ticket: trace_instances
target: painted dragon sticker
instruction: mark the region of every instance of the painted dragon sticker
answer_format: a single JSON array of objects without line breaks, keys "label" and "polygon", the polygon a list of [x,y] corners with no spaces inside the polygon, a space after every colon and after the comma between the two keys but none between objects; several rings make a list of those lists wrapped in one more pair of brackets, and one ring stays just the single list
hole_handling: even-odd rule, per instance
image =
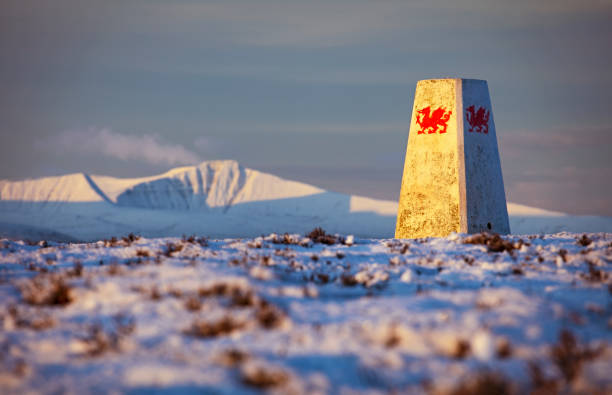
[{"label": "painted dragon sticker", "polygon": [[417,111],[416,122],[420,127],[418,134],[435,134],[437,131],[441,134],[446,133],[447,129],[447,123],[453,111],[448,111],[443,107],[439,107],[432,112],[431,111],[431,106],[428,106]]},{"label": "painted dragon sticker", "polygon": [[490,115],[489,111],[483,107],[480,107],[476,110],[474,105],[472,105],[466,109],[466,116],[468,123],[470,127],[468,132],[472,132],[483,133],[488,134],[489,130],[489,125],[488,123]]}]

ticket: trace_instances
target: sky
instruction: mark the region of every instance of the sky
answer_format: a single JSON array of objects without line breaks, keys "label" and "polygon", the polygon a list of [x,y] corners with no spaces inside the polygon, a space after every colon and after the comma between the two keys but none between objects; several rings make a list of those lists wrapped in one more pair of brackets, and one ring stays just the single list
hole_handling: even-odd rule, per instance
[{"label": "sky", "polygon": [[218,159],[235,159],[245,166],[335,191],[393,200],[398,200],[416,82],[422,79],[456,77],[488,80],[508,201],[576,214],[612,215],[612,0],[479,0],[367,1],[355,0],[299,1],[89,0],[3,0],[0,5],[0,179],[20,179],[79,172],[127,177],[150,175],[178,166]]}]

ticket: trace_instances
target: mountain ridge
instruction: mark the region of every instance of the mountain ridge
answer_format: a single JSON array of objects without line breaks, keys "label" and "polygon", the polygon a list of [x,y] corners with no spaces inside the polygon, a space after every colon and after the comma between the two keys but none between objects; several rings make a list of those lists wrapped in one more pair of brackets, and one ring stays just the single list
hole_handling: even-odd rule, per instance
[{"label": "mountain ridge", "polygon": [[[0,236],[15,237],[30,234],[32,238],[40,238],[46,234],[56,238],[60,235],[77,240],[94,240],[132,232],[152,237],[173,236],[184,234],[203,234],[214,237],[248,237],[273,232],[304,233],[319,225],[332,232],[354,234],[361,237],[393,237],[398,202],[332,192],[301,182],[283,179],[274,175],[243,167],[236,160],[221,160],[180,167],[150,177],[122,178],[82,173],[17,181],[0,180]],[[512,233],[553,233],[561,231],[612,231],[612,218],[589,216],[572,216],[562,213],[512,203],[508,203]]]},{"label": "mountain ridge", "polygon": [[[202,161],[199,165],[177,167],[153,176],[130,178],[124,178],[85,173],[70,173],[65,175],[36,178],[15,181],[7,180],[0,180],[0,200],[9,200],[16,201],[81,202],[104,201],[122,206],[131,206],[125,195],[141,192],[156,192],[155,183],[164,183],[168,180],[181,181],[181,185],[171,184],[161,185],[165,191],[174,189],[178,193],[183,191],[196,196],[207,196],[212,192],[211,207],[226,206],[237,199],[241,202],[301,196],[324,192],[328,192],[323,189],[297,181],[283,179],[274,175],[243,167],[235,160]],[[252,183],[263,181],[290,184],[279,194],[278,188],[270,194],[262,192],[261,188],[257,188],[255,195],[252,191],[244,190],[247,180]],[[567,215],[563,213],[509,202],[508,208],[521,214],[542,215]],[[146,205],[136,202],[134,207],[149,208],[179,209],[182,207],[166,207],[155,203]],[[392,203],[391,201],[354,195],[348,195],[374,202]],[[230,179],[218,179],[222,176],[221,172],[229,173]],[[209,173],[213,170],[212,178],[206,177]],[[37,185],[39,192],[34,193]],[[246,178],[241,182],[240,177]],[[195,184],[194,179],[200,181]],[[206,193],[201,192],[206,188]],[[205,177],[207,182],[203,182]]]},{"label": "mountain ridge", "polygon": [[[52,202],[95,202],[102,201],[121,206],[168,209],[193,209],[210,207],[229,206],[234,202],[243,202],[300,196],[324,192],[322,189],[295,181],[285,180],[270,174],[243,167],[233,160],[206,161],[197,165],[179,167],[153,176],[133,178],[122,178],[84,173],[72,173],[64,175],[14,181],[0,179],[0,200],[11,201]],[[168,195],[166,201],[161,200],[160,193]]]}]

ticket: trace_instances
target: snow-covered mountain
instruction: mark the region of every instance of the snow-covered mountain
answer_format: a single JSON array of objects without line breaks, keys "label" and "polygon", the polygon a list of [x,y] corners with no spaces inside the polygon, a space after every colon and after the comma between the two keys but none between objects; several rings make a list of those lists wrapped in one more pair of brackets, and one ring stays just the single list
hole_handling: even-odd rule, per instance
[{"label": "snow-covered mountain", "polygon": [[[197,166],[180,167],[156,176],[126,179],[80,173],[22,181],[0,181],[0,236],[36,239],[94,240],[133,232],[149,237],[176,236],[184,234],[196,234],[214,237],[245,237],[274,232],[306,232],[319,225],[330,232],[348,233],[363,237],[393,237],[398,202],[380,200],[331,192],[307,184],[282,179],[273,175],[242,167],[235,161],[205,161]],[[509,203],[508,206],[512,232],[516,234],[529,233],[552,233],[562,231],[612,231],[612,219],[605,217],[580,217]]]}]

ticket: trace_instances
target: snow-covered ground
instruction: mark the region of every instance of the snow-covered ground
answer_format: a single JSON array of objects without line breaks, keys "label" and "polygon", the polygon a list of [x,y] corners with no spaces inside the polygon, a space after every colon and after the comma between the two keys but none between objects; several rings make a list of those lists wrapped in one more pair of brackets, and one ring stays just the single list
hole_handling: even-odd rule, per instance
[{"label": "snow-covered ground", "polygon": [[[318,225],[331,232],[378,238],[393,237],[398,206],[396,201],[386,201],[328,191],[309,185],[242,167],[235,160],[202,162],[198,165],[173,169],[163,174],[142,178],[117,178],[79,173],[62,176],[20,181],[0,181],[0,237],[36,240],[77,241],[92,241],[132,232],[148,237],[180,236],[184,234],[199,234],[217,238],[232,237],[253,237],[274,232],[306,233]],[[511,229],[513,234],[572,232],[612,232],[612,217],[576,216],[510,203],[508,207]]]},{"label": "snow-covered ground", "polygon": [[41,243],[37,245],[0,239],[0,387],[2,393],[137,393],[162,392],[235,394],[268,390],[283,393],[529,393],[611,393],[612,389],[612,279],[612,234],[563,234],[513,236],[502,239],[486,236],[452,235],[446,238],[415,240],[371,239],[272,235],[264,238],[215,240],[168,238],[150,239],[131,237],[85,244]]}]

